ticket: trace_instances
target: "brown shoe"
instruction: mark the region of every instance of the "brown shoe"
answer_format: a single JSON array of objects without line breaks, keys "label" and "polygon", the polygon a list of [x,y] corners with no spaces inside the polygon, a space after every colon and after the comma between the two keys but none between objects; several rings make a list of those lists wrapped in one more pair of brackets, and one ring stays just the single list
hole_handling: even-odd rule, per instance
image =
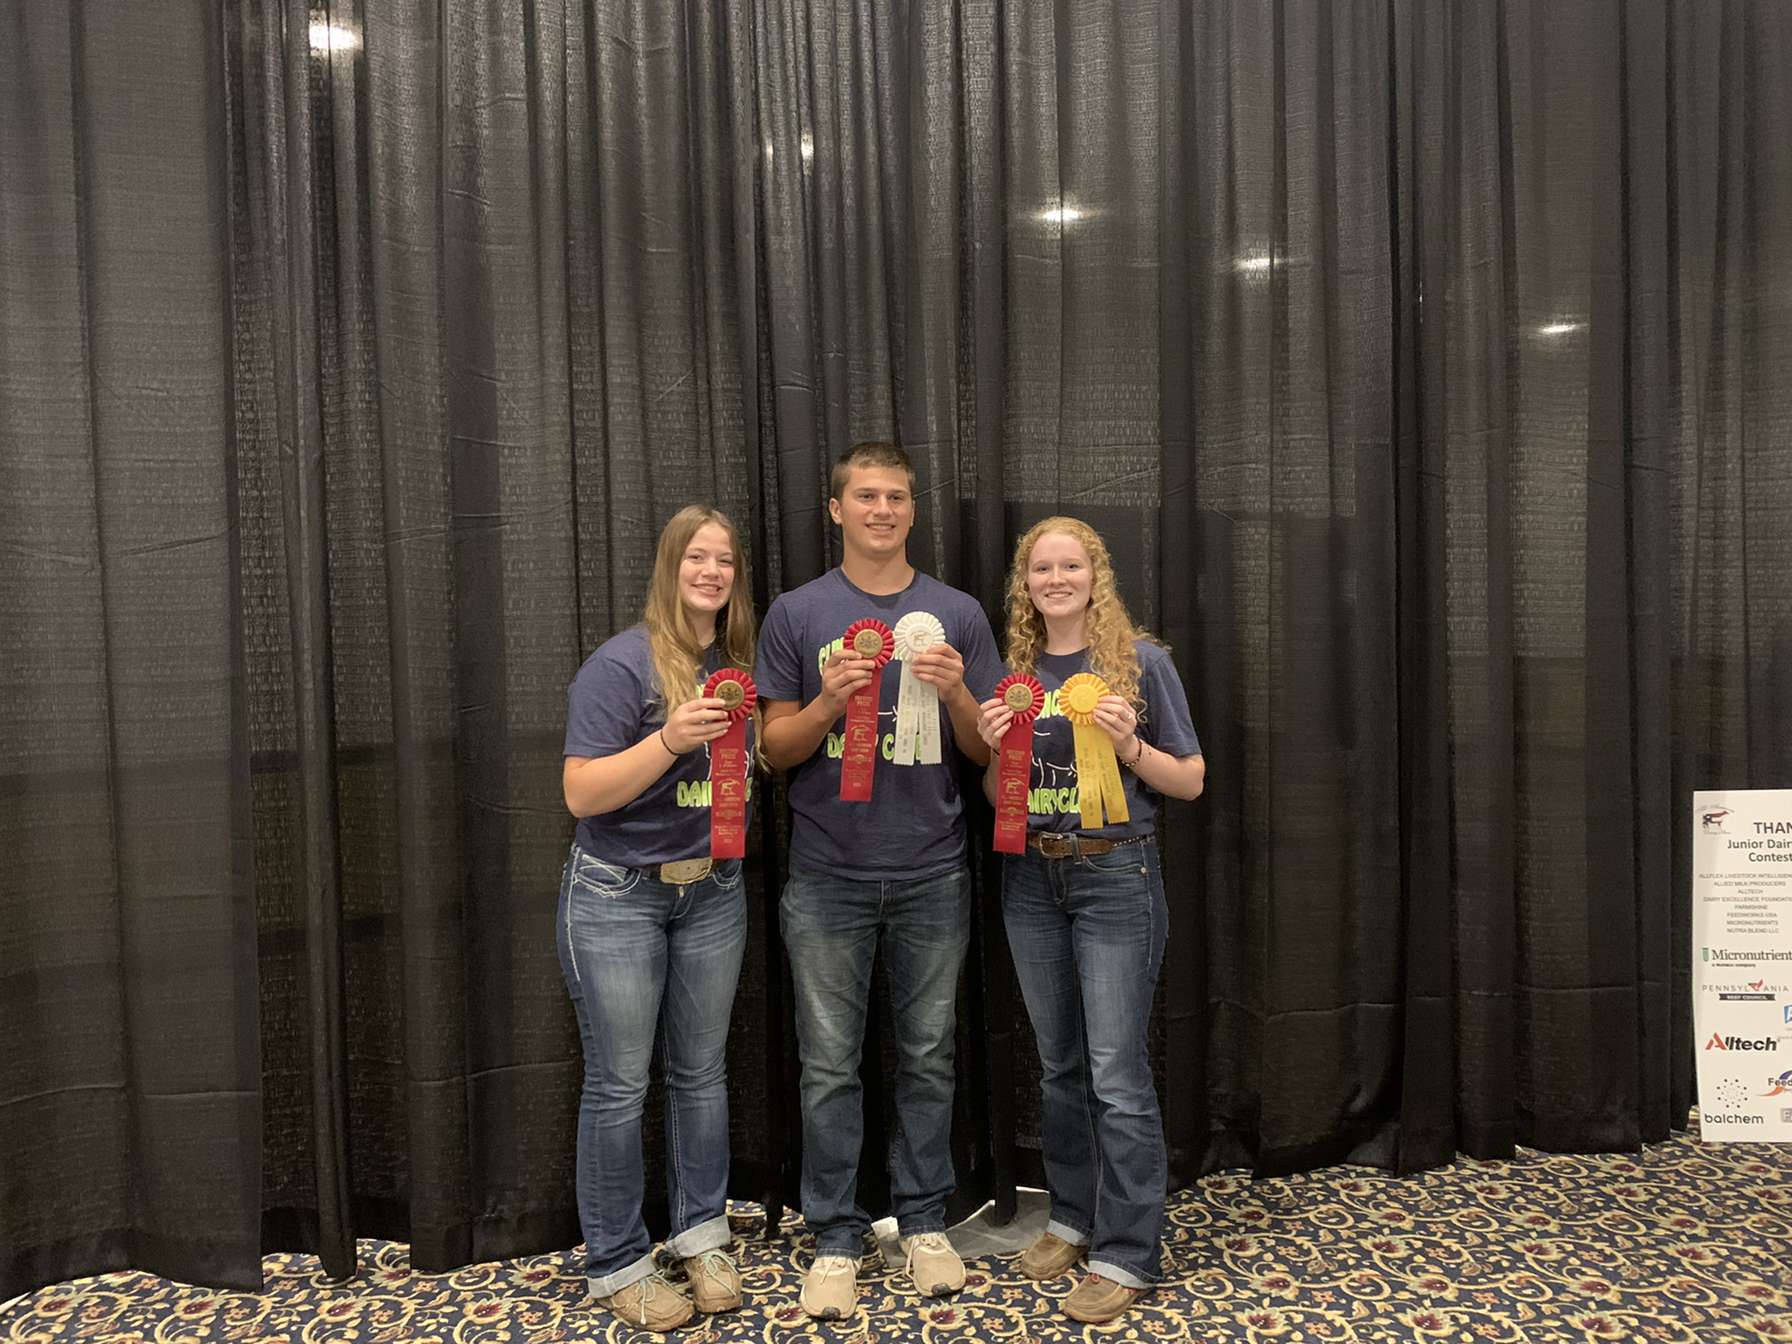
[{"label": "brown shoe", "polygon": [[1077,1321],[1092,1324],[1104,1324],[1113,1321],[1125,1313],[1144,1290],[1125,1286],[1090,1272],[1064,1300],[1063,1307],[1065,1314]]},{"label": "brown shoe", "polygon": [[1023,1252],[1017,1263],[1020,1272],[1033,1280],[1047,1280],[1055,1278],[1072,1268],[1083,1256],[1086,1248],[1063,1239],[1048,1230]]},{"label": "brown shoe", "polygon": [[800,1296],[800,1305],[809,1316],[824,1320],[844,1319],[852,1316],[857,1308],[856,1276],[859,1266],[858,1260],[847,1255],[829,1253],[817,1255],[805,1276]]},{"label": "brown shoe", "polygon": [[958,1292],[965,1285],[966,1273],[962,1260],[943,1232],[931,1232],[900,1239],[900,1244],[904,1252],[906,1273],[916,1290],[927,1296],[943,1296]]},{"label": "brown shoe", "polygon": [[689,1298],[656,1272],[634,1282],[606,1297],[601,1297],[596,1300],[621,1319],[648,1331],[665,1332],[687,1323],[693,1315],[693,1304]]},{"label": "brown shoe", "polygon": [[729,1255],[721,1249],[713,1249],[685,1259],[683,1263],[691,1296],[697,1311],[708,1314],[729,1311],[739,1308],[742,1300],[739,1271]]}]

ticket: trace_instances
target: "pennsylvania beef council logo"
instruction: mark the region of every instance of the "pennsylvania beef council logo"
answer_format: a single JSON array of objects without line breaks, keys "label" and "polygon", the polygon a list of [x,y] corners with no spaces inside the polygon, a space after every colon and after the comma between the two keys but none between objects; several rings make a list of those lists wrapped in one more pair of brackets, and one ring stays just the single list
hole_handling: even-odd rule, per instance
[{"label": "pennsylvania beef council logo", "polygon": [[1710,981],[1704,987],[1706,992],[1715,995],[1719,1001],[1733,1001],[1775,1003],[1792,988],[1785,982],[1763,978],[1744,981]]}]

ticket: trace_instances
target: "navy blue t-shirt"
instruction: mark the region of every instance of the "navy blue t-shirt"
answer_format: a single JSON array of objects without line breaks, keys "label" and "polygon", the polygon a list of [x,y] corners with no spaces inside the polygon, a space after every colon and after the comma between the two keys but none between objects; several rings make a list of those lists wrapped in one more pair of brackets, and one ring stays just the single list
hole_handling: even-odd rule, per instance
[{"label": "navy blue t-shirt", "polygon": [[[1077,833],[1115,839],[1151,834],[1162,795],[1125,767],[1120,772],[1130,820],[1086,831],[1082,829],[1072,723],[1060,712],[1057,691],[1069,677],[1089,670],[1087,649],[1073,654],[1039,654],[1035,674],[1047,692],[1044,711],[1034,724],[1032,776],[1029,798],[1029,830],[1064,834]],[[1146,706],[1135,732],[1148,744],[1169,755],[1180,758],[1201,753],[1185,692],[1170,654],[1161,647],[1142,640],[1135,642],[1141,669],[1140,690]]]},{"label": "navy blue t-shirt", "polygon": [[[633,801],[613,811],[578,821],[576,842],[588,853],[611,864],[640,869],[682,859],[706,857],[710,854],[710,748],[707,743],[683,755]],[[637,625],[612,637],[589,656],[569,687],[564,756],[593,758],[617,754],[659,731],[665,722],[665,710],[654,688],[651,652],[645,627]],[[747,720],[748,824],[751,820],[753,724]],[[712,646],[705,656],[704,677],[723,666],[719,651]],[[701,682],[673,700],[674,706],[701,694]]]},{"label": "navy blue t-shirt", "polygon": [[[793,816],[792,857],[804,867],[869,881],[930,876],[964,861],[965,838],[950,715],[940,706],[942,762],[901,766],[892,759],[901,667],[894,659],[883,670],[880,691],[880,739],[871,802],[841,802],[839,795],[845,719],[842,715],[813,756],[790,770],[788,796]],[[821,669],[854,621],[877,618],[892,627],[909,612],[928,612],[942,621],[948,643],[964,658],[966,687],[982,701],[1005,673],[987,618],[973,598],[917,571],[910,585],[898,594],[870,595],[855,587],[838,568],[776,599],[761,626],[756,677],[762,699],[808,703],[821,692]]]}]

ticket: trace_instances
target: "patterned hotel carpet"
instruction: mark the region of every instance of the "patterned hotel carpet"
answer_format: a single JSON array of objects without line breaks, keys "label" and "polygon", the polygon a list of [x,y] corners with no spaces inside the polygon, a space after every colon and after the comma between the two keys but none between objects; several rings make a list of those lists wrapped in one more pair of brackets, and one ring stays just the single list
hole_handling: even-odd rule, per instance
[{"label": "patterned hotel carpet", "polygon": [[[902,1291],[892,1272],[873,1268],[861,1280],[862,1313],[853,1321],[821,1326],[802,1317],[789,1238],[766,1244],[750,1209],[736,1219],[748,1302],[744,1310],[678,1331],[678,1341],[880,1340],[905,1342],[1110,1340],[1387,1341],[1792,1341],[1792,1151],[1767,1145],[1704,1146],[1681,1137],[1633,1158],[1523,1154],[1507,1164],[1468,1162],[1403,1180],[1350,1167],[1261,1182],[1220,1175],[1177,1197],[1170,1212],[1171,1282],[1111,1327],[1081,1327],[1053,1311],[1070,1280],[1035,1286],[997,1259],[975,1260],[966,1290],[952,1302],[925,1303]],[[569,1253],[481,1266],[442,1276],[413,1273],[402,1245],[368,1242],[357,1279],[330,1285],[309,1256],[270,1256],[265,1294],[228,1294],[180,1286],[139,1273],[119,1273],[41,1290],[0,1314],[0,1344],[135,1340],[175,1344],[236,1340],[432,1344],[536,1344],[547,1341],[655,1339],[581,1304],[583,1285]],[[806,1264],[809,1246],[799,1233],[793,1241]]]}]

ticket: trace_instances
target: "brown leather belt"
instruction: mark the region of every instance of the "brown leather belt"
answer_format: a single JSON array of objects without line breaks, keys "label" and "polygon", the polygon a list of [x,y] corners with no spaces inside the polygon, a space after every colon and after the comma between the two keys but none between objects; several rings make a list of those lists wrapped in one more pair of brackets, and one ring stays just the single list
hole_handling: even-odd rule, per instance
[{"label": "brown leather belt", "polygon": [[1120,847],[1143,842],[1147,836],[1137,836],[1118,840],[1044,832],[1030,832],[1027,839],[1028,848],[1044,858],[1053,859],[1104,854]]},{"label": "brown leather belt", "polygon": [[682,886],[695,883],[710,875],[713,869],[714,859],[705,857],[670,862],[659,865],[657,872],[660,881],[666,884]]}]

